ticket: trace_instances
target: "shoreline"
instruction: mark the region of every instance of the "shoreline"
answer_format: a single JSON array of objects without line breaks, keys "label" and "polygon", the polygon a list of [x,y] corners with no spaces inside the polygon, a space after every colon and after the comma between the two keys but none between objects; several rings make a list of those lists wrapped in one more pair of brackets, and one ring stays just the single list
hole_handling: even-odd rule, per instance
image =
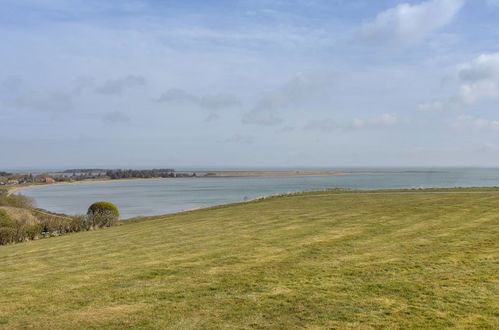
[{"label": "shoreline", "polygon": [[140,180],[146,181],[149,180],[168,180],[173,178],[128,178],[124,179],[92,179],[79,181],[69,182],[64,182],[46,183],[32,184],[13,186],[9,186],[7,189],[7,196],[25,189],[36,187],[40,187],[60,185],[73,185],[90,183],[107,182],[131,181]]},{"label": "shoreline", "polygon": [[24,189],[35,187],[60,185],[92,183],[99,182],[111,182],[130,181],[143,180],[141,181],[158,180],[185,179],[216,178],[284,178],[297,177],[320,176],[354,175],[377,174],[402,174],[427,173],[431,171],[400,171],[395,170],[363,171],[301,171],[296,171],[194,171],[190,172],[184,171],[178,173],[207,173],[205,175],[190,177],[156,178],[136,178],[114,179],[92,179],[79,181],[47,183],[38,183],[7,187],[7,195],[11,195]]},{"label": "shoreline", "polygon": [[[432,194],[468,194],[491,193],[499,193],[499,186],[457,186],[453,187],[438,187],[416,188],[399,188],[377,189],[353,189],[335,188],[306,191],[294,191],[265,195],[259,196],[248,200],[225,203],[198,207],[176,211],[169,213],[163,213],[151,215],[142,215],[134,216],[118,220],[121,224],[131,220],[132,222],[152,217],[166,216],[208,209],[240,204],[249,203],[272,198],[298,195],[305,194],[312,194],[312,196],[347,195],[361,194],[364,195],[387,194],[429,193]],[[129,179],[99,180],[91,180],[79,182],[62,182],[50,184],[41,184],[29,185],[21,187],[16,187],[7,191],[8,195],[27,188],[39,186],[71,184],[77,184],[101,182],[124,181],[130,181],[139,180],[143,181],[154,180],[168,180],[172,178],[127,178]],[[37,208],[36,211],[42,213],[46,212],[54,215],[53,211]],[[62,216],[60,215],[71,216],[61,213],[55,213],[55,216]],[[358,173],[362,175],[367,173]]]},{"label": "shoreline", "polygon": [[140,221],[149,218],[175,215],[197,211],[226,207],[249,203],[256,202],[273,198],[296,196],[304,194],[313,194],[310,196],[316,196],[321,197],[334,195],[336,196],[362,194],[360,195],[399,194],[417,194],[421,193],[436,194],[474,194],[495,193],[499,194],[499,186],[479,186],[475,187],[448,187],[426,188],[404,188],[382,189],[376,189],[372,190],[366,189],[357,189],[351,190],[347,189],[335,188],[321,190],[303,191],[295,191],[265,195],[242,201],[233,202],[214,205],[197,207],[169,213],[164,213],[152,215],[140,215],[118,220],[123,223],[130,221]]},{"label": "shoreline", "polygon": [[[182,179],[214,178],[249,178],[292,177],[317,176],[349,175],[352,174],[373,174],[377,172],[351,172],[329,171],[248,171],[214,171],[208,172],[206,173],[215,173],[215,175],[210,175],[190,177],[148,178],[135,178],[113,179],[91,179],[78,181],[68,182],[42,183],[14,186],[9,186],[7,189],[7,196],[28,188],[44,186],[63,185],[105,182],[137,181],[161,180]],[[183,174],[187,172],[179,172]],[[202,172],[203,171],[198,171],[198,173]]]},{"label": "shoreline", "polygon": [[62,185],[71,185],[91,183],[106,182],[137,181],[162,180],[180,179],[219,178],[276,178],[299,177],[326,176],[356,175],[377,174],[408,174],[425,172],[429,171],[402,171],[398,170],[362,171],[302,171],[296,170],[298,171],[194,171],[190,172],[184,171],[178,173],[207,173],[205,175],[189,177],[147,178],[134,178],[112,179],[92,179],[68,182],[42,183],[37,183],[24,185],[10,186],[7,187],[7,195],[10,195],[28,188],[45,186]]}]

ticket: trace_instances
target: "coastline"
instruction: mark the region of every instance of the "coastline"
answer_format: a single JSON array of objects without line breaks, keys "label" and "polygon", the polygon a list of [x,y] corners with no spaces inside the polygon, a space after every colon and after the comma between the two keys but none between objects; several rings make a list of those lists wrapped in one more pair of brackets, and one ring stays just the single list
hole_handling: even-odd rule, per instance
[{"label": "coastline", "polygon": [[58,182],[46,184],[46,183],[33,184],[13,186],[9,186],[7,189],[7,196],[12,194],[20,191],[26,189],[34,187],[50,186],[59,185],[73,185],[90,183],[107,182],[131,181],[141,180],[145,181],[150,180],[168,180],[173,178],[128,178],[124,179],[97,179],[93,180],[93,179],[79,181],[69,182]]},{"label": "coastline", "polygon": [[[157,177],[159,178],[135,178],[113,179],[93,179],[69,182],[42,183],[12,186],[7,187],[7,196],[27,188],[43,186],[79,184],[102,182],[139,181],[160,180],[183,179],[210,178],[245,178],[286,177],[315,176],[349,175],[350,174],[362,174],[377,173],[375,172],[351,172],[329,171],[211,171],[207,173],[213,173],[216,175],[210,175],[191,177],[165,178]],[[183,174],[187,172],[179,172]]]},{"label": "coastline", "polygon": [[182,179],[213,178],[275,178],[298,177],[327,176],[354,175],[377,174],[386,174],[419,173],[419,171],[399,171],[395,170],[369,171],[306,171],[295,170],[297,171],[181,171],[178,173],[207,173],[204,175],[191,177],[161,178],[135,178],[113,179],[92,179],[68,182],[40,183],[12,186],[7,186],[7,195],[10,195],[28,188],[43,186],[64,185],[70,185],[91,183],[104,182],[137,181]]}]

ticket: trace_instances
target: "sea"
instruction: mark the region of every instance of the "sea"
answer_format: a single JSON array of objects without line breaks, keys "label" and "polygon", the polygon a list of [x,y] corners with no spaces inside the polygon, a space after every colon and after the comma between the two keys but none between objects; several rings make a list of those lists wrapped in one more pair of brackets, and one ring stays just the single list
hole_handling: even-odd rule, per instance
[{"label": "sea", "polygon": [[[324,190],[338,188],[356,190],[366,190],[412,188],[487,187],[499,186],[499,168],[449,168],[427,169],[392,169],[372,171],[365,169],[353,174],[330,176],[322,176],[251,178],[202,178],[204,177],[97,182],[61,185],[47,185],[27,188],[17,192],[34,198],[37,207],[55,212],[74,215],[85,214],[88,206],[97,201],[108,201],[117,205],[121,213],[120,220],[141,216],[159,215],[212,206],[246,201],[266,196],[291,192]],[[349,171],[347,168],[340,171]]]}]

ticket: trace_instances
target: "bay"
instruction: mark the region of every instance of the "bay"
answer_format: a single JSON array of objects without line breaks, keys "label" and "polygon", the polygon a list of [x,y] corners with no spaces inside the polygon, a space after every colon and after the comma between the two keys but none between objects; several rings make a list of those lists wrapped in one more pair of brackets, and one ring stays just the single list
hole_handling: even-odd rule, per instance
[{"label": "bay", "polygon": [[165,214],[204,207],[239,202],[270,195],[290,192],[319,190],[337,188],[364,190],[410,188],[482,187],[499,186],[499,169],[451,169],[427,170],[423,169],[413,170],[402,169],[396,173],[381,172],[377,173],[327,176],[255,178],[183,178],[97,182],[61,185],[48,185],[26,188],[19,192],[35,199],[37,207],[55,212],[69,214],[84,214],[91,203],[98,201],[108,201],[117,205],[121,213],[121,220],[133,217]]}]

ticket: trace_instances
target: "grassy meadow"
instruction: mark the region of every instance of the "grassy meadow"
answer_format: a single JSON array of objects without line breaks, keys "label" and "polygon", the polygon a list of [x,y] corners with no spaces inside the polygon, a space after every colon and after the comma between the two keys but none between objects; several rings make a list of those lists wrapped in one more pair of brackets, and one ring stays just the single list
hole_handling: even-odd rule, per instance
[{"label": "grassy meadow", "polygon": [[121,226],[95,231],[77,233],[0,247],[0,328],[10,329],[167,328],[187,329],[194,328],[281,328],[357,328],[366,329],[389,328],[499,328],[499,189],[356,192],[339,191],[306,193],[168,215],[132,220]]}]

